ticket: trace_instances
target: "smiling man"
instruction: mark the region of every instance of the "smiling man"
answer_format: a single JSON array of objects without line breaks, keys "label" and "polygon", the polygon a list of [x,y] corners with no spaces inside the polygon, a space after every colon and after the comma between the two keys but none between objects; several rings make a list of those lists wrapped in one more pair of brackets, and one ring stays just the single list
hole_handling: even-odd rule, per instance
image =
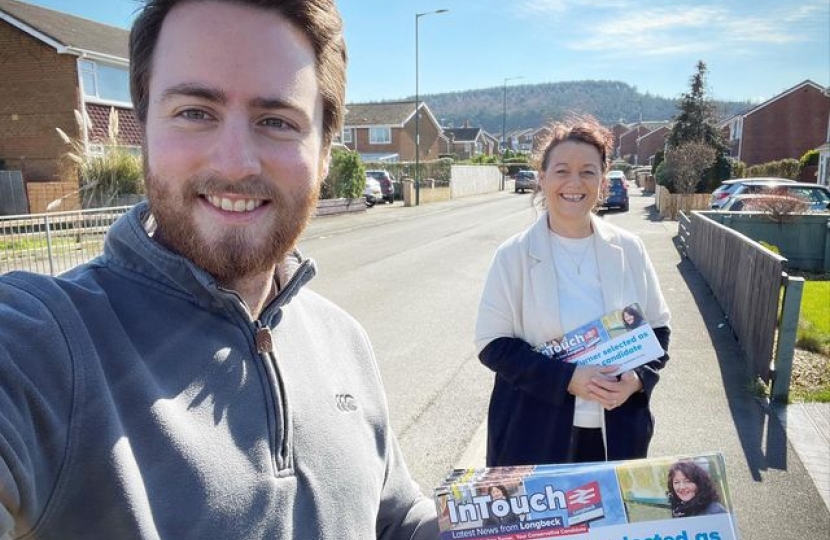
[{"label": "smiling man", "polygon": [[304,287],[316,269],[293,248],[316,204],[320,183],[327,173],[330,143],[342,124],[346,58],[340,18],[331,0],[149,0],[131,32],[131,83],[136,112],[145,132],[144,158],[148,198],[112,227],[102,256],[57,278],[15,272],[0,278],[0,539],[158,539],[215,538],[336,539],[349,538],[422,539],[437,538],[436,511],[410,477],[390,426],[383,388],[367,336],[354,319]]}]

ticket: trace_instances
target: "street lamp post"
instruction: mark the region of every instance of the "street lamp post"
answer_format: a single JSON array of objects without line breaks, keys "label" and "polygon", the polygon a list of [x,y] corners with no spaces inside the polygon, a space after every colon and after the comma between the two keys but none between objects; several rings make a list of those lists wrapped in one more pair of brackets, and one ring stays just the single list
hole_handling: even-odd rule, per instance
[{"label": "street lamp post", "polygon": [[419,75],[419,19],[424,16],[434,14],[448,13],[449,9],[440,9],[434,11],[419,13],[415,13],[415,205],[419,206],[420,176],[419,168],[420,154],[419,126],[420,120]]},{"label": "street lamp post", "polygon": [[503,78],[503,105],[502,138],[501,136],[502,150],[501,154],[502,160],[502,169],[501,190],[505,190],[505,178],[504,155],[507,148],[506,141],[506,94],[507,82],[523,78],[523,76],[514,76],[514,77]]}]

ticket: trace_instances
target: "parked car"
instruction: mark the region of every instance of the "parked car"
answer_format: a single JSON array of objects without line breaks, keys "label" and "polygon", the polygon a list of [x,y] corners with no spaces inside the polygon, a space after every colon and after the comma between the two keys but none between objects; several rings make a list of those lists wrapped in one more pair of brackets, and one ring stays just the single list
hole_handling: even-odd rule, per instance
[{"label": "parked car", "polygon": [[748,182],[758,183],[759,185],[768,183],[772,185],[777,185],[781,183],[792,183],[794,180],[772,177],[760,177],[756,178],[741,178],[725,180],[712,194],[710,204],[712,209],[720,209],[735,192],[736,189],[742,184]]},{"label": "parked car", "polygon": [[524,170],[522,171],[518,171],[515,175],[514,191],[517,193],[523,193],[528,190],[534,191],[537,183],[537,175],[536,171]]},{"label": "parked car", "polygon": [[383,195],[380,182],[374,178],[366,175],[364,191],[365,202],[368,207],[374,206],[378,201],[383,200]]},{"label": "parked car", "polygon": [[383,196],[382,199],[390,204],[394,202],[395,196],[395,181],[393,176],[388,171],[382,170],[366,170],[366,176],[376,179],[380,184]]},{"label": "parked car", "polygon": [[809,183],[786,181],[748,181],[740,184],[733,189],[729,198],[722,208],[725,210],[730,203],[732,198],[747,194],[768,194],[800,197],[809,203],[809,211],[822,211],[827,210],[830,203],[830,190],[825,186]]},{"label": "parked car", "polygon": [[624,211],[629,211],[629,192],[627,179],[622,171],[612,170],[607,175],[608,181],[607,194],[604,200],[602,201],[601,206],[607,209],[614,208],[618,208]]},{"label": "parked car", "polygon": [[789,195],[783,195],[772,193],[753,193],[751,194],[740,194],[729,198],[727,202],[719,210],[726,212],[736,212],[753,211],[762,212],[767,211],[776,206],[783,208],[787,207],[797,209],[796,211],[800,211],[794,203],[796,200],[805,206],[804,211],[810,204],[804,199]]}]

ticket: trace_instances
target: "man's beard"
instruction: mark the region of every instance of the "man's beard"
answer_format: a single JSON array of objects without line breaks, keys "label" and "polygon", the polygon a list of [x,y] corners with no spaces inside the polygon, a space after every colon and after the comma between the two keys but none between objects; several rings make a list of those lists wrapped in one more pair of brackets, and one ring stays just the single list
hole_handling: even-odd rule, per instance
[{"label": "man's beard", "polygon": [[[145,183],[151,212],[157,223],[156,239],[163,245],[188,259],[223,283],[269,271],[291,251],[311,216],[319,196],[319,182],[310,183],[307,190],[297,190],[285,195],[263,177],[251,177],[234,183],[214,175],[198,175],[188,178],[179,189],[161,180],[145,167],[148,172]],[[256,231],[250,227],[226,230],[209,239],[197,227],[194,211],[201,193],[233,194],[246,198],[266,199],[272,216],[269,223]]]}]

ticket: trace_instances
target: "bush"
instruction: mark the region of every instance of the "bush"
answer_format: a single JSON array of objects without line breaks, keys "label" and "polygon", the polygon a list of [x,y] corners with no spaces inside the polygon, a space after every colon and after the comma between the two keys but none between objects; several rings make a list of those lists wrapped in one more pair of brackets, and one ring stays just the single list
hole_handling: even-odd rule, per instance
[{"label": "bush", "polygon": [[[63,167],[66,172],[80,177],[80,190],[83,194],[83,207],[110,205],[124,195],[144,195],[144,178],[141,158],[120,145],[118,138],[119,131],[118,114],[112,106],[109,113],[108,135],[103,147],[103,155],[89,154],[83,140],[70,137],[60,128],[55,128],[62,141],[71,148],[64,155]],[[74,115],[80,132],[92,130],[92,122],[86,113],[75,110]]]},{"label": "bush", "polygon": [[674,178],[670,170],[665,161],[663,161],[657,166],[654,174],[656,183],[666,188],[671,193],[675,193]]},{"label": "bush", "polygon": [[122,148],[115,146],[106,147],[104,156],[88,156],[80,166],[81,182],[81,187],[90,186],[84,195],[85,201],[95,201],[97,205],[108,206],[120,196],[125,195],[140,195],[144,193],[144,179],[141,159]]},{"label": "bush", "polygon": [[701,184],[705,187],[706,180],[702,177],[704,172],[715,164],[716,156],[716,150],[710,145],[702,141],[690,140],[681,143],[675,147],[671,147],[666,151],[663,166],[664,171],[669,172],[673,177],[673,184],[677,193],[688,194],[701,191]]},{"label": "bush", "polygon": [[778,177],[796,180],[800,173],[800,165],[798,160],[789,158],[781,160],[774,161],[749,167],[746,172],[746,177],[754,178],[757,177]]},{"label": "bush", "polygon": [[474,164],[486,165],[491,164],[498,164],[499,160],[498,156],[494,155],[479,154],[472,157],[474,158],[469,161]]},{"label": "bush", "polygon": [[656,176],[658,167],[662,164],[665,158],[665,149],[661,149],[656,151],[651,171],[652,175]]},{"label": "bush", "polygon": [[731,178],[745,178],[747,173],[747,168],[746,164],[742,161],[730,157],[731,171]]},{"label": "bush", "polygon": [[335,148],[332,152],[331,162],[328,176],[321,187],[320,198],[346,198],[353,199],[361,196],[365,186],[365,168],[358,153],[343,149]]},{"label": "bush", "polygon": [[799,172],[803,171],[806,167],[813,166],[818,166],[819,152],[816,148],[812,150],[809,150],[803,154],[799,160]]}]

